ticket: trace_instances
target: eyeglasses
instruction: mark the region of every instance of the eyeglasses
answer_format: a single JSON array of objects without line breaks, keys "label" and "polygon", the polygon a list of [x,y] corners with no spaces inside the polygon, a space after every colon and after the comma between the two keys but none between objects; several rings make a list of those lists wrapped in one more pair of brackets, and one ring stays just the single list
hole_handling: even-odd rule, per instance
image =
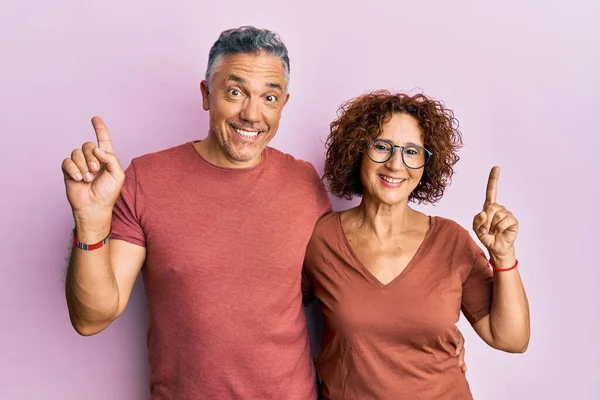
[{"label": "eyeglasses", "polygon": [[380,163],[385,163],[391,159],[394,155],[396,148],[400,148],[402,160],[405,166],[411,169],[417,169],[421,168],[426,164],[433,154],[432,152],[422,147],[417,145],[399,146],[392,143],[391,141],[383,139],[374,139],[370,144],[367,151],[367,155],[373,162]]}]

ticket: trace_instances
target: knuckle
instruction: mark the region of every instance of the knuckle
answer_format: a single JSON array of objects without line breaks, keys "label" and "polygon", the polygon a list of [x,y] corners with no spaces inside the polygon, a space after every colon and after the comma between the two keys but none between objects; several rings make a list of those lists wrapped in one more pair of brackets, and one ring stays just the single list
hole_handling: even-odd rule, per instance
[{"label": "knuckle", "polygon": [[71,159],[74,159],[82,156],[83,153],[82,152],[80,149],[74,149],[71,153]]},{"label": "knuckle", "polygon": [[77,170],[77,168],[73,161],[72,162],[71,158],[65,158],[62,163],[61,166],[61,170],[62,168],[63,172],[68,172]]},{"label": "knuckle", "polygon": [[90,142],[85,142],[82,146],[82,150],[86,152],[90,152],[96,147],[94,143]]},{"label": "knuckle", "polygon": [[502,207],[495,204],[491,204],[487,210],[486,210],[488,214],[496,215],[500,212],[502,211]]}]

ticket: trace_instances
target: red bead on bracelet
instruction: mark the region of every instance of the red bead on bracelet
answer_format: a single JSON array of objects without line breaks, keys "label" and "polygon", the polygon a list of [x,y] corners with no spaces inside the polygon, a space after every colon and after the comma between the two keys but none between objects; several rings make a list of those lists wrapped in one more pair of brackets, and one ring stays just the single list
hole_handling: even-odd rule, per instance
[{"label": "red bead on bracelet", "polygon": [[74,227],[73,232],[73,237],[74,245],[80,249],[85,251],[89,251],[97,249],[103,247],[109,240],[111,236],[109,232],[108,236],[101,241],[95,244],[90,244],[92,245],[81,243],[83,242],[79,242],[76,236],[76,231]]},{"label": "red bead on bracelet", "polygon": [[513,266],[506,268],[499,268],[495,266],[492,260],[490,260],[489,263],[493,270],[502,272],[507,271],[509,271],[516,268],[518,265],[518,260],[515,260],[515,264]]}]

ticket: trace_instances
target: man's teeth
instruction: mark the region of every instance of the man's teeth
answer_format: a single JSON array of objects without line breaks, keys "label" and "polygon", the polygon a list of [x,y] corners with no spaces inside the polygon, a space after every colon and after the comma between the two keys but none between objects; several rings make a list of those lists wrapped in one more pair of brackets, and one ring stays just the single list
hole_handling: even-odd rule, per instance
[{"label": "man's teeth", "polygon": [[381,175],[381,178],[387,182],[394,184],[398,184],[404,181],[404,179],[397,179]]},{"label": "man's teeth", "polygon": [[240,135],[248,138],[252,138],[257,136],[259,132],[257,131],[247,131],[235,128],[233,129]]}]

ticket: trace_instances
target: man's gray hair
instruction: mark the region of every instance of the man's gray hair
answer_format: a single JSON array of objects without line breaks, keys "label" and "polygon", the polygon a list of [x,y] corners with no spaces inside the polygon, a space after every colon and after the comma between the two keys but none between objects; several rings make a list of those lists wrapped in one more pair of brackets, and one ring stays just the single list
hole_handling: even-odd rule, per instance
[{"label": "man's gray hair", "polygon": [[223,31],[217,40],[210,49],[208,64],[205,76],[207,85],[210,89],[211,80],[220,61],[224,56],[233,54],[256,53],[262,52],[275,57],[282,61],[284,68],[286,84],[289,82],[290,64],[287,48],[277,33],[264,29],[259,29],[252,26],[242,26],[242,27]]}]

